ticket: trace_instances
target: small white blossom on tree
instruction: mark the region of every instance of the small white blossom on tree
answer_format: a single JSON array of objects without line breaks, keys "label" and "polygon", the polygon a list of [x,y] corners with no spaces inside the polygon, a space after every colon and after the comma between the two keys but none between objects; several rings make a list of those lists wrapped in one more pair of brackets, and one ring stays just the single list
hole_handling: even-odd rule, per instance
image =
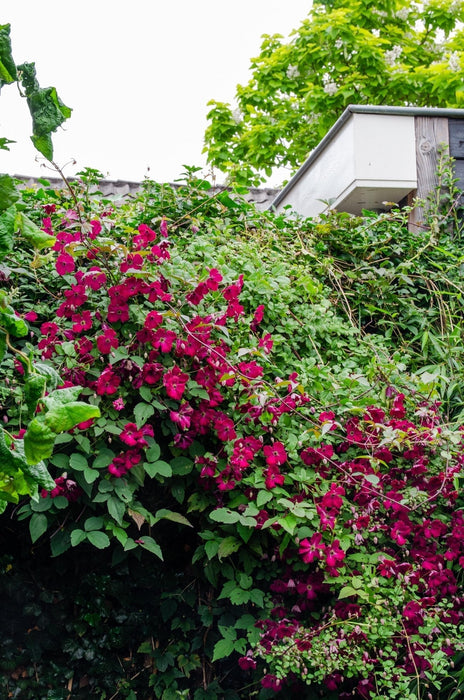
[{"label": "small white blossom on tree", "polygon": [[299,71],[298,66],[293,65],[289,65],[287,69],[286,74],[289,79],[295,78],[300,76],[300,72]]},{"label": "small white blossom on tree", "polygon": [[275,166],[295,170],[325,135],[347,106],[352,103],[456,107],[464,108],[464,92],[462,76],[464,49],[464,0],[375,0],[314,0],[311,11],[287,40],[280,35],[264,35],[260,55],[253,59],[250,82],[237,87],[236,101],[238,110],[224,103],[210,101],[209,123],[205,136],[205,148],[209,162],[223,172],[232,174],[238,184],[258,184],[271,176]]},{"label": "small white blossom on tree", "polygon": [[395,66],[402,52],[402,47],[396,44],[392,49],[385,52],[385,59],[386,63],[390,66]]},{"label": "small white blossom on tree", "polygon": [[461,70],[461,64],[460,57],[458,53],[459,52],[453,52],[449,54],[448,62],[448,66],[451,71],[456,72],[457,72]]}]

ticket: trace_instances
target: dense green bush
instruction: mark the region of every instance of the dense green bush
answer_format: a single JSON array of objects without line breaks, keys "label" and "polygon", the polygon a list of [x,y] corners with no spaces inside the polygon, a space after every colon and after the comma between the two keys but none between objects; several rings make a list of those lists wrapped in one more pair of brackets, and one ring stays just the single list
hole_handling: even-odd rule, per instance
[{"label": "dense green bush", "polygon": [[[2,416],[13,447],[50,408],[43,384],[35,419],[24,394],[31,368],[40,365],[63,382],[58,392],[78,387],[79,400],[100,415],[53,436],[52,452],[42,460],[55,482],[30,500],[11,505],[3,515],[2,544],[2,688],[7,698],[204,698],[291,697],[297,692],[326,697],[391,698],[454,697],[462,686],[462,535],[460,483],[462,467],[461,297],[456,287],[462,259],[459,225],[448,231],[438,212],[430,214],[435,236],[426,231],[414,240],[407,236],[403,212],[358,218],[334,214],[316,223],[260,213],[227,191],[211,196],[192,168],[178,190],[146,181],[139,195],[117,205],[94,189],[99,173],[87,169],[69,189],[55,191],[45,180],[35,189],[23,189],[16,207],[54,243],[52,249],[34,247],[21,233],[2,265],[2,288],[29,331],[6,348],[2,364]],[[44,445],[28,438],[39,454]],[[439,353],[452,346],[454,357]]]}]

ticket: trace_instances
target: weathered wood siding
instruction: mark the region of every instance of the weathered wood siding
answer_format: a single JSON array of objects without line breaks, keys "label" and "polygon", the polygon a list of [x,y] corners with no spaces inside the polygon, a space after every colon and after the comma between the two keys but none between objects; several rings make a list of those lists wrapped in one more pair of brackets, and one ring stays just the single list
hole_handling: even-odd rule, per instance
[{"label": "weathered wood siding", "polygon": [[444,148],[447,152],[449,148],[449,136],[448,119],[443,117],[415,116],[416,157],[417,177],[417,190],[413,195],[413,199],[423,200],[423,205],[415,208],[411,213],[409,219],[409,230],[423,226],[427,206],[426,202],[427,198],[438,186],[437,171],[440,153]]}]

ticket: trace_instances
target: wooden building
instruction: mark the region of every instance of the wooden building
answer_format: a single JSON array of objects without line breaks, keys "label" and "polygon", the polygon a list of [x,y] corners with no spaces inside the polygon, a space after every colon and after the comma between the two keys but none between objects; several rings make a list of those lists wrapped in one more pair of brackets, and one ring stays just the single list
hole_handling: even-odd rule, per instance
[{"label": "wooden building", "polygon": [[[452,109],[350,105],[289,182],[273,201],[273,207],[278,211],[288,207],[303,216],[315,216],[331,208],[359,215],[363,209],[378,211],[387,210],[393,201],[398,204],[412,204],[416,199],[424,201],[437,184],[437,167],[441,153],[449,154],[455,161],[454,166],[459,188],[464,191],[464,109]],[[411,213],[409,227],[422,226],[423,209],[419,206]]]}]

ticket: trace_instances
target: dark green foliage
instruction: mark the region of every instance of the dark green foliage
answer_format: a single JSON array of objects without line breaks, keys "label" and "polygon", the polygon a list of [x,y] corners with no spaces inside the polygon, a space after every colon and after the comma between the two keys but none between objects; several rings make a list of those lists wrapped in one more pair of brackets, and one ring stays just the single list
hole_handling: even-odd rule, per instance
[{"label": "dark green foliage", "polygon": [[15,63],[12,54],[10,35],[10,24],[0,25],[0,89],[3,85],[12,83],[17,80],[17,72]]},{"label": "dark green foliage", "polygon": [[33,124],[33,133],[31,138],[36,149],[49,160],[53,160],[53,147],[51,135],[63,122],[71,116],[72,110],[61,101],[55,87],[41,88],[36,78],[35,63],[22,63],[18,68],[32,118]]},{"label": "dark green foliage", "polygon": [[[172,444],[175,427],[167,411],[179,408],[178,400],[166,398],[161,386],[121,384],[122,410],[86,383],[98,381],[104,363],[145,363],[143,352],[131,345],[132,333],[146,317],[142,302],[131,305],[131,322],[113,324],[121,344],[105,359],[92,347],[91,361],[79,357],[71,330],[74,320],[54,316],[75,276],[56,272],[57,252],[32,251],[24,236],[4,260],[9,270],[1,285],[22,315],[33,310],[38,317],[26,322],[30,333],[15,340],[25,377],[13,365],[14,349],[7,348],[1,367],[2,409],[14,434],[29,420],[28,435],[45,429],[62,391],[72,410],[81,388],[56,389],[59,372],[75,384],[80,375],[85,381],[84,399],[101,407],[101,415],[89,429],[70,430],[66,415],[57,416],[62,434],[39,435],[37,458],[42,456],[55,481],[43,483],[44,496],[12,507],[2,517],[0,594],[6,603],[0,616],[2,691],[27,700],[138,698],[233,700],[275,696],[260,684],[265,665],[287,676],[288,684],[278,697],[323,697],[334,700],[337,694],[321,684],[325,671],[312,669],[314,682],[304,684],[284,647],[264,661],[254,675],[239,668],[237,659],[258,646],[262,631],[254,623],[269,616],[275,605],[270,584],[293,567],[296,578],[308,569],[296,554],[298,542],[311,536],[319,525],[314,503],[328,491],[299,460],[300,447],[336,439],[316,417],[328,408],[341,418],[363,415],[367,406],[392,407],[391,392],[404,393],[410,406],[442,399],[446,418],[457,420],[462,409],[460,292],[454,291],[462,262],[460,226],[431,209],[429,228],[411,238],[407,233],[405,212],[354,217],[335,213],[318,221],[299,221],[256,211],[232,193],[209,196],[208,185],[191,171],[179,190],[146,181],[139,195],[118,206],[90,188],[98,181],[99,173],[88,169],[70,191],[56,191],[44,180],[39,188],[22,190],[20,210],[32,225],[57,234],[92,230],[92,222],[102,222],[102,232],[88,246],[96,249],[109,286],[123,279],[119,267],[142,223],[159,230],[166,221],[172,259],[161,267],[175,299],[166,317],[172,320],[178,307],[186,320],[198,313],[205,314],[224,303],[220,292],[212,294],[208,305],[189,307],[181,300],[216,266],[229,284],[243,274],[243,317],[217,332],[240,362],[259,357],[265,378],[247,404],[247,391],[227,392],[221,410],[233,417],[237,430],[261,436],[268,447],[281,439],[288,453],[284,484],[271,489],[264,484],[262,456],[232,492],[203,487],[196,458],[210,451],[225,466],[226,457],[211,430],[183,451]],[[376,605],[396,612],[416,595],[408,588],[372,575],[376,553],[355,547],[352,533],[343,529],[344,516],[337,525],[350,563],[319,601],[323,607],[356,593],[365,607],[368,622]],[[262,413],[258,423],[245,420],[279,376],[286,396],[289,372],[299,373],[294,390],[312,398],[303,411],[285,415],[273,426],[271,414]],[[148,436],[143,461],[121,478],[107,472],[121,448],[120,433],[129,420],[139,427],[154,426],[154,437]],[[449,449],[450,461],[456,458],[460,436],[443,423],[428,456],[435,474],[441,473],[440,450]],[[65,326],[56,336],[52,355],[42,359],[36,344],[46,336],[41,324],[54,320]],[[426,356],[415,325],[453,346],[453,357],[441,357],[432,343]],[[96,263],[86,246],[70,244],[66,251],[84,271]],[[104,286],[88,302],[94,324],[108,312]],[[190,379],[184,396],[196,407],[205,396],[200,386]],[[449,695],[443,675],[450,670],[434,647],[439,682]],[[393,697],[408,697],[410,676],[397,681]],[[274,342],[272,353],[264,356],[257,342],[271,332]],[[265,306],[258,334],[249,328],[256,308]],[[385,631],[392,638],[398,635],[399,618],[393,615]],[[268,511],[271,527],[256,527],[260,511]],[[417,492],[408,486],[403,497],[416,508]],[[451,309],[454,336],[440,323]],[[350,670],[362,674],[361,646]],[[380,477],[373,473],[365,483],[374,490]],[[405,468],[398,445],[404,446],[400,435],[395,458]],[[387,465],[378,464],[378,474],[387,479]],[[31,412],[36,401],[42,409],[35,419]],[[78,200],[77,219],[68,217]],[[17,493],[27,494],[27,485],[18,484]],[[160,357],[166,371],[171,356]],[[368,558],[362,574],[353,573]],[[322,641],[330,644],[331,626]],[[373,646],[380,638],[372,631]]]}]

